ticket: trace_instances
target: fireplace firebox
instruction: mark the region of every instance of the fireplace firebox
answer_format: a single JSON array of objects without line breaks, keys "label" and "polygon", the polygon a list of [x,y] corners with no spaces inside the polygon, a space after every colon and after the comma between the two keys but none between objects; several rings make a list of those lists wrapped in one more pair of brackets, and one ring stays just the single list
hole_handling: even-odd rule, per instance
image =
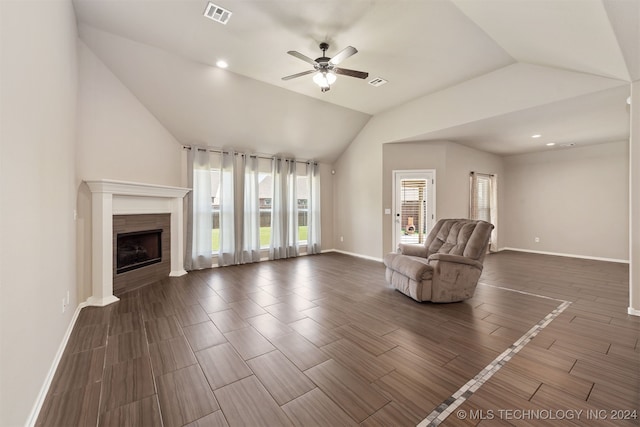
[{"label": "fireplace firebox", "polygon": [[162,262],[162,229],[149,230],[124,233],[117,234],[116,257],[116,273],[118,274],[144,267],[153,264]]}]

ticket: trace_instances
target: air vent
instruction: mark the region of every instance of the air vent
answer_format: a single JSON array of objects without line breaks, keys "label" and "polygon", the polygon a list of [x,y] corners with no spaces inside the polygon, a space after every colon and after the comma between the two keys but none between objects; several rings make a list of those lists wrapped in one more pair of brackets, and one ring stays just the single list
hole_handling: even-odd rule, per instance
[{"label": "air vent", "polygon": [[561,147],[571,147],[575,146],[575,143],[564,143],[559,145]]},{"label": "air vent", "polygon": [[222,24],[227,24],[232,14],[232,12],[214,4],[209,2],[204,12],[204,16]]},{"label": "air vent", "polygon": [[382,78],[378,78],[380,77],[372,79],[368,82],[369,84],[375,87],[378,87],[383,85],[387,83],[388,81]]}]

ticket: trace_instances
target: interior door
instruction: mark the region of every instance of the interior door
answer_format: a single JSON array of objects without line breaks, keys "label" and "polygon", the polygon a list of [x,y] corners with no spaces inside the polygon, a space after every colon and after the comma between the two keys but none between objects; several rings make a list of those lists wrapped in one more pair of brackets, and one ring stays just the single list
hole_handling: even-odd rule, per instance
[{"label": "interior door", "polygon": [[393,197],[394,201],[393,210],[393,245],[392,250],[396,249],[399,243],[410,243],[419,244],[424,243],[425,239],[435,222],[435,170],[400,170],[393,172]]}]

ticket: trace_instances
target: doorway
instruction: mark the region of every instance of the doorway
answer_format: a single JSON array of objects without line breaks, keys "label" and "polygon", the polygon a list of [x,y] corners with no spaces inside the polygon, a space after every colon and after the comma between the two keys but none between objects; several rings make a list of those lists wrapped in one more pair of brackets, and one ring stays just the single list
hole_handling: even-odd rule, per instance
[{"label": "doorway", "polygon": [[393,246],[391,250],[395,251],[399,243],[405,243],[422,244],[435,222],[435,170],[395,170],[393,174]]}]

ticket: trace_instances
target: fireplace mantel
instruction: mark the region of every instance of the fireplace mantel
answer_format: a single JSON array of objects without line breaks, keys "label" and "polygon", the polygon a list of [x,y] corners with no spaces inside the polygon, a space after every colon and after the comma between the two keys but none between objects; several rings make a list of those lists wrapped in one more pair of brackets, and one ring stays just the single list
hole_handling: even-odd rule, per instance
[{"label": "fireplace mantel", "polygon": [[184,188],[103,179],[85,181],[92,194],[92,296],[87,300],[87,305],[104,306],[120,300],[113,293],[113,215],[167,213],[171,214],[171,269],[170,276],[181,276],[185,274],[184,265],[184,247],[183,198],[191,189]]}]

